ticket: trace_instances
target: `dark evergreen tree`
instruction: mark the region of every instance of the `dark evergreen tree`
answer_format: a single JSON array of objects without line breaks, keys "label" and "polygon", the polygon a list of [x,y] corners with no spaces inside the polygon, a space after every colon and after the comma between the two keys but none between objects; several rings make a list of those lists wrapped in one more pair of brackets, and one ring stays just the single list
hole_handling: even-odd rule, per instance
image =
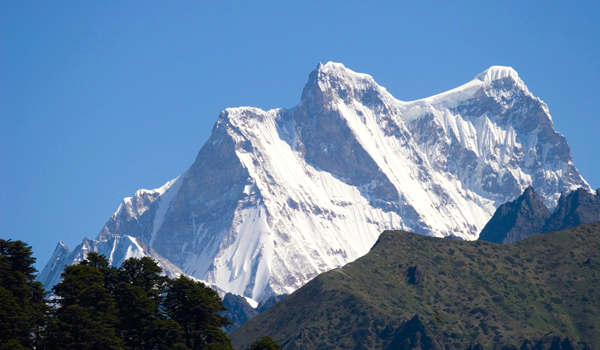
[{"label": "dark evergreen tree", "polygon": [[67,266],[62,275],[62,281],[54,287],[57,305],[53,321],[48,325],[44,347],[46,349],[77,349],[88,350],[112,349],[116,350],[124,348],[116,330],[117,320],[117,311],[114,298],[104,286],[104,273],[88,262],[78,265]]},{"label": "dark evergreen tree", "polygon": [[0,350],[26,350],[29,348],[24,347],[20,342],[14,339],[12,339],[0,346]]},{"label": "dark evergreen tree", "polygon": [[45,292],[41,283],[34,281],[36,271],[33,265],[36,259],[32,256],[31,247],[21,241],[0,240],[0,349],[33,349],[40,340],[40,332],[48,320],[49,308],[45,300]]},{"label": "dark evergreen tree", "polygon": [[147,344],[146,348],[156,350],[190,350],[185,344],[183,337],[183,330],[178,323],[171,319],[156,319],[151,325],[148,333]]},{"label": "dark evergreen tree", "polygon": [[145,349],[148,341],[150,328],[154,321],[158,319],[158,304],[146,294],[142,288],[125,283],[120,283],[116,291],[116,295],[118,307],[119,327],[122,337],[127,348],[132,350],[141,349]]},{"label": "dark evergreen tree", "polygon": [[162,301],[161,295],[164,291],[168,282],[168,277],[161,275],[162,270],[158,264],[151,257],[144,257],[140,258],[132,258],[125,260],[119,270],[120,280],[132,285],[140,288],[151,298],[158,302]]},{"label": "dark evergreen tree", "polygon": [[109,262],[105,256],[97,253],[98,252],[89,252],[86,257],[80,264],[82,265],[91,266],[97,269],[102,271],[102,269],[108,269],[110,265]]},{"label": "dark evergreen tree", "polygon": [[103,284],[106,289],[111,295],[115,295],[116,288],[119,283],[119,272],[117,268],[111,267],[107,258],[103,255],[99,254],[95,252],[89,252],[84,260],[79,264],[83,265],[90,266],[99,270],[104,276],[104,280]]},{"label": "dark evergreen tree", "polygon": [[[45,331],[46,336],[41,348],[52,350],[73,349],[86,349],[177,350],[222,350],[232,349],[228,335],[220,328],[231,323],[226,318],[215,313],[226,310],[216,291],[186,277],[170,280],[162,274],[162,268],[149,257],[127,259],[119,269],[110,267],[106,257],[92,252],[78,265],[68,266],[62,274],[63,280],[54,288],[56,308],[51,321]],[[4,294],[0,292],[0,299],[4,298]]]},{"label": "dark evergreen tree", "polygon": [[216,291],[204,285],[203,283],[194,281],[189,278],[181,275],[179,278],[171,281],[164,302],[164,308],[169,317],[181,325],[183,329],[186,345],[193,350],[216,349],[232,349],[230,340],[225,332],[220,328],[232,324],[227,318],[216,313],[226,309]]},{"label": "dark evergreen tree", "polygon": [[248,350],[283,350],[283,347],[278,344],[275,340],[268,336],[263,336],[263,337],[253,342]]},{"label": "dark evergreen tree", "polygon": [[167,277],[161,275],[162,270],[156,262],[147,256],[140,259],[136,258],[126,259],[119,270],[118,280],[119,282],[115,290],[115,294],[119,311],[119,328],[127,348],[132,350],[143,349],[152,349],[163,346],[174,346],[181,341],[182,328],[175,322],[168,322],[159,308],[163,299],[162,294],[168,281]]}]

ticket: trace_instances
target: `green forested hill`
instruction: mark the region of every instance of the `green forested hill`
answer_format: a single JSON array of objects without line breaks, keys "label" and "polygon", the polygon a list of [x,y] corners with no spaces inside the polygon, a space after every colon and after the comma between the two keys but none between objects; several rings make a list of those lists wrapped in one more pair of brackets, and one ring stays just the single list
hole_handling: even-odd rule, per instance
[{"label": "green forested hill", "polygon": [[479,343],[485,349],[498,349],[512,345],[520,348],[526,339],[534,344],[541,339],[568,338],[575,348],[582,348],[585,341],[591,349],[599,349],[600,339],[600,222],[539,235],[511,244],[503,245],[479,241],[470,242],[427,237],[402,231],[385,231],[367,255],[341,268],[322,274],[288,297],[231,333],[234,347],[242,349],[262,335],[270,335],[287,349],[397,349],[404,324],[418,315],[430,337],[451,349],[463,349]]}]

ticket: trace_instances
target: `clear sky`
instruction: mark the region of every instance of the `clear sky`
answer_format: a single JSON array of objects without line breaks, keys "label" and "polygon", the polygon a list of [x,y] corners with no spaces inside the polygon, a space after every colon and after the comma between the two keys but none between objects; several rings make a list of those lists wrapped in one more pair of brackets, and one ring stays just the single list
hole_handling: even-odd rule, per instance
[{"label": "clear sky", "polygon": [[532,93],[548,103],[557,130],[567,137],[577,167],[593,188],[600,187],[600,116],[598,112],[600,89],[600,1],[590,1],[302,1],[208,1],[5,1],[0,1],[0,238],[22,239],[32,245],[41,271],[60,239],[73,249],[86,236],[93,239],[124,198],[143,188],[157,188],[189,168],[209,134],[220,111],[228,107],[253,106],[265,109],[296,106],[309,73],[319,62],[336,61],[357,72],[368,73],[398,99],[408,101],[433,95],[464,84],[491,65],[503,65],[515,68]]}]

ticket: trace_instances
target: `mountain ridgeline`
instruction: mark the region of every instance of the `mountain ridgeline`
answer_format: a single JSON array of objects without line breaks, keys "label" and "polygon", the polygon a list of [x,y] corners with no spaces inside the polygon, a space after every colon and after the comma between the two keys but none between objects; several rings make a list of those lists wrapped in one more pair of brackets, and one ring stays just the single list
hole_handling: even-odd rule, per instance
[{"label": "mountain ridgeline", "polygon": [[515,242],[535,234],[556,231],[588,223],[600,221],[600,188],[593,194],[581,188],[566,195],[562,194],[553,213],[544,205],[542,199],[532,187],[528,187],[521,196],[511,202],[505,203],[498,208],[493,216],[483,229],[480,235],[479,240],[505,244]]},{"label": "mountain ridgeline", "polygon": [[385,231],[368,254],[354,262],[320,275],[300,289],[231,333],[234,347],[243,350],[249,343],[263,335],[270,335],[287,349],[384,349],[395,350],[540,349],[599,349],[600,337],[600,222],[531,237],[515,243],[503,245],[480,241],[465,241],[434,238],[401,231]]},{"label": "mountain ridgeline", "polygon": [[274,295],[291,293],[319,274],[341,266],[366,254],[384,230],[399,229],[437,237],[451,236],[474,240],[499,206],[518,197],[528,185],[535,187],[545,206],[555,207],[561,193],[589,187],[574,165],[567,140],[555,129],[546,104],[534,96],[512,68],[495,66],[486,70],[464,85],[439,95],[408,102],[396,99],[370,76],[354,72],[340,64],[330,62],[312,71],[295,108],[265,111],[250,107],[228,108],[219,115],[211,134],[191,166],[177,178],[154,190],[140,190],[124,200],[94,240],[88,239],[71,251],[61,243],[39,277],[48,290],[59,281],[63,267],[83,260],[89,251],[104,253],[115,267],[129,257],[152,256],[169,276],[187,274],[217,288],[261,302]]},{"label": "mountain ridgeline", "polygon": [[236,329],[241,325],[257,315],[265,311],[269,308],[285,298],[288,294],[272,296],[265,301],[259,303],[253,307],[248,303],[247,299],[241,296],[230,293],[226,293],[223,298],[223,303],[227,310],[220,313],[233,323],[223,328],[228,332],[230,332]]}]

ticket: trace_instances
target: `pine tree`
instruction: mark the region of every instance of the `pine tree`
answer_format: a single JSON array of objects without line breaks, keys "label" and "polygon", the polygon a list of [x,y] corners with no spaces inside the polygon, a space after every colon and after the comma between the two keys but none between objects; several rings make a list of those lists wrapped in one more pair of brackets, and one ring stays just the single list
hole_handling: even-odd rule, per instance
[{"label": "pine tree", "polygon": [[118,269],[110,266],[108,259],[103,255],[99,254],[96,252],[89,252],[84,260],[79,263],[82,265],[90,266],[100,271],[104,275],[104,279],[103,284],[106,289],[111,295],[115,296],[115,291],[119,282],[119,276]]},{"label": "pine tree", "polygon": [[[174,349],[179,350],[223,350],[232,349],[230,339],[221,328],[232,323],[217,312],[226,310],[219,296],[214,290],[183,276],[175,280],[169,280],[155,261],[148,257],[127,259],[118,270],[110,266],[105,256],[90,252],[81,264],[66,267],[62,275],[62,281],[54,287],[56,308],[52,319],[45,331],[46,336],[40,348],[51,350],[76,349],[91,350],[101,349],[160,350]],[[0,299],[4,298],[4,294],[0,293]]]},{"label": "pine tree", "polygon": [[32,256],[31,247],[21,241],[0,240],[0,349],[33,349],[39,341],[41,331],[48,319],[49,308],[45,300],[46,293],[41,283],[35,281],[35,269],[33,265],[36,259]]},{"label": "pine tree", "polygon": [[217,292],[200,282],[196,282],[185,276],[180,276],[178,279],[171,280],[164,303],[164,308],[167,314],[183,328],[186,345],[193,350],[216,349],[232,349],[230,340],[227,335],[220,327],[232,324],[226,317],[217,314],[217,312],[226,310]]},{"label": "pine tree", "polygon": [[43,348],[48,349],[115,350],[120,350],[124,348],[121,340],[116,332],[117,316],[117,311],[114,298],[104,286],[104,274],[97,268],[87,263],[66,267],[62,275],[62,281],[53,288],[56,298],[57,306],[53,321],[47,326],[46,337]]},{"label": "pine tree", "polygon": [[[115,290],[115,295],[119,311],[119,328],[127,348],[132,350],[143,349],[151,349],[164,343],[162,339],[172,339],[172,346],[180,342],[182,331],[177,323],[170,323],[165,320],[160,308],[163,299],[162,294],[168,281],[167,277],[161,275],[162,270],[156,262],[147,256],[140,259],[131,258],[124,261],[118,273],[118,284]],[[162,338],[159,338],[158,333]]]},{"label": "pine tree", "polygon": [[147,333],[148,336],[146,349],[165,350],[186,350],[190,349],[185,345],[183,338],[183,330],[178,323],[171,319],[155,319],[151,325]]}]

